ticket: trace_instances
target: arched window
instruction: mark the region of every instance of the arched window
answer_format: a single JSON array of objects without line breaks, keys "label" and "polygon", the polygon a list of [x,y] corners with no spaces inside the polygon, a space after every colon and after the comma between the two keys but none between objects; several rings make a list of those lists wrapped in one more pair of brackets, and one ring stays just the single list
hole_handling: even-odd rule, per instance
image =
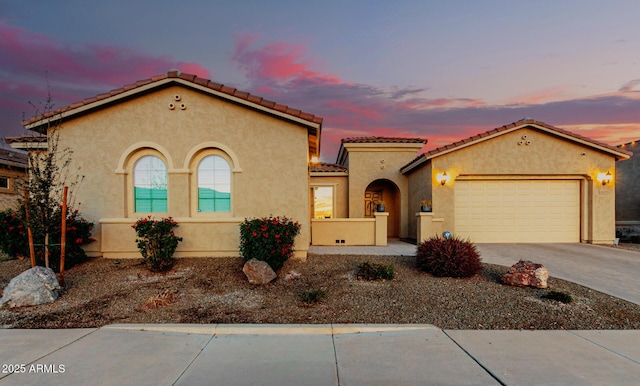
[{"label": "arched window", "polygon": [[168,212],[167,197],[167,169],[165,164],[160,158],[151,155],[147,155],[142,157],[135,163],[133,176],[134,184],[134,212]]},{"label": "arched window", "polygon": [[197,174],[198,200],[198,212],[231,212],[231,170],[229,164],[223,157],[216,155],[210,155],[203,158],[198,165]]}]

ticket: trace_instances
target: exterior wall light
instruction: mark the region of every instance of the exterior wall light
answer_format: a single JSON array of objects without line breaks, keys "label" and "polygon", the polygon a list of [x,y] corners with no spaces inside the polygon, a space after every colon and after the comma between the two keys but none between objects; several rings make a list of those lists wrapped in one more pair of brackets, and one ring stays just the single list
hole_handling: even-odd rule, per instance
[{"label": "exterior wall light", "polygon": [[312,164],[316,164],[319,163],[319,158],[317,156],[313,156],[310,161]]},{"label": "exterior wall light", "polygon": [[442,185],[444,185],[448,182],[450,178],[447,174],[446,171],[442,173],[438,173],[436,176],[436,180]]},{"label": "exterior wall light", "polygon": [[611,173],[609,171],[606,173],[598,173],[597,180],[602,183],[603,186],[611,184],[613,178]]}]

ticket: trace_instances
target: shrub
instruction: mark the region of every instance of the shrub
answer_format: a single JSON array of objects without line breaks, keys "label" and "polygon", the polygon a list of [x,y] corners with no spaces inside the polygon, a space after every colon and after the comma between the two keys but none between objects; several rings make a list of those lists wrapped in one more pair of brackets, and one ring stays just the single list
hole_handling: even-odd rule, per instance
[{"label": "shrub", "polygon": [[474,245],[468,240],[463,240],[456,237],[445,239],[437,236],[422,242],[417,246],[416,263],[418,268],[431,274],[438,277],[470,277],[478,273],[482,268],[481,259]]},{"label": "shrub", "polygon": [[358,266],[357,278],[365,280],[390,280],[394,278],[394,267],[392,264],[386,265],[366,262],[359,265]]},{"label": "shrub", "polygon": [[267,262],[273,270],[277,270],[281,268],[288,259],[293,256],[293,249],[295,238],[300,232],[301,227],[299,223],[286,217],[275,217],[271,216],[262,218],[246,219],[240,224],[240,252],[243,259],[247,261],[253,258]]},{"label": "shrub", "polygon": [[[4,235],[0,239],[0,249],[11,257],[30,257],[26,218],[24,210],[16,211],[10,209],[0,212],[0,232]],[[65,267],[70,268],[87,258],[83,246],[93,241],[92,234],[94,224],[82,217],[77,209],[67,215],[66,245],[65,254]],[[49,234],[49,267],[59,273],[60,263],[60,246],[62,230],[60,226],[62,217],[62,209],[57,209],[52,212],[52,222],[59,225],[50,229]],[[45,266],[44,248],[45,229],[34,221],[32,231],[33,235],[36,264]]]},{"label": "shrub", "polygon": [[559,301],[566,304],[573,302],[573,298],[570,294],[562,292],[556,291],[551,291],[541,296],[542,298]]},{"label": "shrub", "polygon": [[145,264],[153,271],[162,271],[168,269],[173,265],[174,261],[173,255],[178,245],[184,239],[175,235],[173,231],[179,224],[170,217],[159,220],[153,220],[148,216],[137,221],[132,227],[136,231],[137,237],[136,242]]},{"label": "shrub", "polygon": [[316,303],[318,302],[326,296],[326,292],[321,289],[317,289],[319,290],[306,290],[302,292],[301,296],[301,300],[305,303],[309,305],[310,304]]},{"label": "shrub", "polygon": [[20,213],[8,208],[7,210],[0,212],[0,233],[4,236],[0,238],[0,249],[11,258],[26,256],[29,256],[27,229]]}]

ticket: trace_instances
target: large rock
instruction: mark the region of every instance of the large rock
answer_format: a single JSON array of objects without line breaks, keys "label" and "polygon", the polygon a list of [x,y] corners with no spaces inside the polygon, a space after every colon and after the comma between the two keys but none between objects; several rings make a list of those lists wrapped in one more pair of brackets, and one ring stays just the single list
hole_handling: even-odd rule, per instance
[{"label": "large rock", "polygon": [[0,307],[6,306],[10,308],[25,306],[32,306],[55,301],[58,297],[58,293],[61,289],[55,274],[50,268],[36,266],[22,273],[11,280],[4,291],[2,299],[0,299]]},{"label": "large rock", "polygon": [[254,258],[246,262],[243,268],[243,271],[251,284],[266,284],[274,280],[277,276],[269,264],[263,261]]},{"label": "large rock", "polygon": [[528,286],[538,288],[547,288],[548,270],[541,264],[536,264],[530,261],[520,260],[510,268],[510,270],[500,280],[505,284],[516,286]]}]

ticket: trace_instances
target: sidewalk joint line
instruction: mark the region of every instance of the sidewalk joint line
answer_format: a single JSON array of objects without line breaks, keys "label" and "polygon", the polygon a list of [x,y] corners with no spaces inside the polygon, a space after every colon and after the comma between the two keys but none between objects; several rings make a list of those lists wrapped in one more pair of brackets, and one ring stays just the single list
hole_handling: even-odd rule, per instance
[{"label": "sidewalk joint line", "polygon": [[340,378],[338,362],[337,353],[335,342],[334,326],[332,322],[331,325],[331,335],[335,361],[336,371],[337,382],[338,386],[340,386]]},{"label": "sidewalk joint line", "polygon": [[187,365],[184,369],[172,384],[172,386],[176,385],[184,375],[187,371],[201,354],[204,350],[210,343],[215,336],[218,335],[214,332],[204,345],[203,345],[199,351]]},{"label": "sidewalk joint line", "polygon": [[[613,350],[586,337],[580,335],[572,330],[567,330],[569,333],[597,346],[602,348],[612,353],[622,357],[633,362],[637,364],[640,364],[640,362],[623,354]],[[608,330],[604,330],[602,331],[606,331]]]},{"label": "sidewalk joint line", "polygon": [[454,339],[443,329],[441,331],[453,342],[465,353],[482,368],[493,378],[501,385],[503,386],[507,386],[507,384],[505,383],[495,374],[488,368],[485,366],[468,351],[463,347]]}]

